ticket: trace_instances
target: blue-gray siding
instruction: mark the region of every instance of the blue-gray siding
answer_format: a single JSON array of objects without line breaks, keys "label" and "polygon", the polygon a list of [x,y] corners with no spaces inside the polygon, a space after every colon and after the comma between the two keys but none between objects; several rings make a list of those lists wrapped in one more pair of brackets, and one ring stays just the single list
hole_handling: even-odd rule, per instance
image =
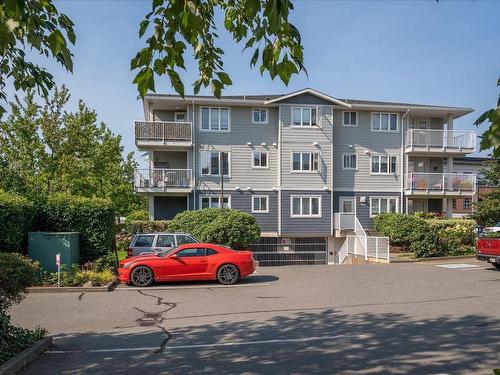
[{"label": "blue-gray siding", "polygon": [[154,196],[154,220],[170,220],[174,218],[176,214],[185,211],[187,208],[187,200],[186,196]]}]

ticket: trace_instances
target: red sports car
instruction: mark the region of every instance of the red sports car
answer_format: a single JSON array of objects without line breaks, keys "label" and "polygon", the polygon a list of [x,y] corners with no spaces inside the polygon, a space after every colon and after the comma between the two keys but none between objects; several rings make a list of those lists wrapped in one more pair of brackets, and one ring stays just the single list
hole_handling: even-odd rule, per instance
[{"label": "red sports car", "polygon": [[205,243],[194,243],[192,244],[185,244],[157,254],[148,254],[130,257],[120,261],[118,271],[120,281],[142,287],[149,286],[155,281],[180,281],[203,280],[217,280],[221,283],[229,285],[253,273],[255,269],[255,263],[251,251],[236,251],[224,246]]}]

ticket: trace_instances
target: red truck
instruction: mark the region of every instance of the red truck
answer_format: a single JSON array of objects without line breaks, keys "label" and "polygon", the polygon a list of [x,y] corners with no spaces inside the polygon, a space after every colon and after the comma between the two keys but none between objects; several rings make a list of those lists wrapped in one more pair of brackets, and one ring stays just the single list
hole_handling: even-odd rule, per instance
[{"label": "red truck", "polygon": [[486,236],[477,239],[476,246],[477,253],[476,254],[476,258],[479,260],[486,261],[492,264],[495,268],[500,269],[500,237],[490,237]]}]

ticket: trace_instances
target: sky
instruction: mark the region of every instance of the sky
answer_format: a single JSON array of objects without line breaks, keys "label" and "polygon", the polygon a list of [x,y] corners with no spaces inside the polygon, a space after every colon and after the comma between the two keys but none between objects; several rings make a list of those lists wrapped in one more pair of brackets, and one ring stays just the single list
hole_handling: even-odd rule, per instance
[{"label": "sky", "polygon": [[[480,114],[496,104],[499,91],[496,85],[500,72],[500,30],[498,23],[500,1],[332,1],[294,0],[295,10],[289,16],[302,35],[307,73],[293,77],[287,88],[278,78],[272,81],[269,76],[249,67],[252,51],[242,52],[243,45],[238,45],[221,29],[219,45],[225,50],[224,65],[234,84],[224,91],[222,95],[255,94],[279,94],[310,87],[341,99],[346,98],[469,107],[476,111],[455,121],[455,129],[475,129],[473,123]],[[56,63],[36,57],[53,74],[58,85],[66,84],[72,96],[70,109],[76,109],[77,99],[82,99],[114,133],[122,135],[125,152],[136,151],[136,158],[141,159],[134,146],[133,121],[143,119],[144,115],[136,87],[131,83],[135,73],[130,71],[130,60],[146,41],[138,38],[138,24],[151,9],[151,0],[54,0],[55,5],[74,21],[77,40],[72,50],[74,57],[74,73],[68,73]],[[181,74],[188,94],[192,94],[192,84],[197,76],[196,65],[190,55],[185,57],[187,70]],[[164,76],[156,81],[157,93],[175,93]],[[479,129],[478,134],[485,130],[484,126]]]}]

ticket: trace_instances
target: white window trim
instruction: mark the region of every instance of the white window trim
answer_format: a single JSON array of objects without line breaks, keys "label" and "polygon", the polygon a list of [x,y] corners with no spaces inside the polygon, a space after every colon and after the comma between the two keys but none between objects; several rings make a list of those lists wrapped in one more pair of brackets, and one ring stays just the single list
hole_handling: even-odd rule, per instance
[{"label": "white window trim", "polygon": [[[370,214],[370,217],[374,217],[380,213],[373,214],[372,210],[373,208],[372,201],[376,199],[377,200],[379,200],[379,210],[380,208],[380,199],[394,199],[396,202],[396,213],[399,213],[399,197],[395,196],[370,196],[370,206],[369,210]],[[389,213],[389,211],[385,212],[388,213]]]},{"label": "white window trim", "polygon": [[[343,111],[342,114],[342,126],[349,127],[358,127],[359,119],[359,113],[356,111]],[[356,123],[354,124],[346,124],[345,121],[345,113],[356,113]],[[350,119],[350,116],[349,117]]]},{"label": "white window trim", "polygon": [[[370,175],[375,175],[375,176],[379,175],[386,176],[396,176],[398,175],[398,171],[399,159],[397,155],[385,154],[375,154],[370,156],[370,162],[369,167]],[[388,172],[375,172],[372,171],[372,159],[375,157],[380,157],[383,156],[387,156],[388,158]],[[392,156],[396,158],[396,165],[395,169],[397,169],[393,172],[390,172],[390,168],[391,160]],[[379,171],[380,171],[381,167],[381,164],[379,159]]]},{"label": "white window trim", "polygon": [[[357,171],[358,169],[358,155],[355,153],[342,153],[342,169],[345,170],[352,170]],[[356,165],[353,169],[353,167],[345,167],[344,162],[344,157],[346,156],[356,156]]]},{"label": "white window trim", "polygon": [[[263,151],[254,150],[251,154],[251,168],[254,169],[269,169],[269,163],[270,165],[269,156],[269,152],[267,151]],[[263,167],[264,166],[255,166],[254,163],[254,157],[256,153],[263,154],[267,154],[267,166]]]},{"label": "white window trim", "polygon": [[[293,218],[321,218],[322,216],[322,196],[320,195],[290,195],[290,217]],[[302,199],[307,198],[307,199],[312,198],[318,198],[318,214],[314,214],[304,215],[303,214],[295,215],[293,213],[293,199],[295,198],[299,198],[301,199],[300,204],[301,212],[302,210]]]},{"label": "white window trim", "polygon": [[[319,128],[319,121],[320,123],[319,114],[319,107],[317,106],[297,105],[295,105],[291,107],[290,112],[290,126],[293,128],[310,129]],[[304,108],[309,109],[311,110],[310,118],[309,121],[309,125],[304,125],[302,121],[302,112]],[[294,109],[300,109],[301,111],[301,125],[295,125],[293,121],[293,113]],[[314,125],[312,124],[312,109],[316,109],[316,124]]]},{"label": "white window trim", "polygon": [[[221,198],[220,194],[203,194],[199,196],[199,208],[202,209],[202,198],[218,198],[219,204],[220,207],[221,199],[219,198]],[[228,200],[228,208],[231,208],[231,195],[227,194],[224,194],[224,198],[227,198]],[[211,205],[210,208],[212,208]]]},{"label": "white window trim", "polygon": [[[252,202],[251,208],[251,212],[254,213],[269,213],[269,196],[267,195],[252,195],[252,197],[251,204]],[[254,200],[255,198],[259,198],[260,199],[265,198],[266,200],[266,210],[255,210],[254,204]]]},{"label": "white window trim", "polygon": [[[393,133],[398,133],[399,131],[399,115],[398,113],[388,112],[372,112],[371,114],[370,129],[372,132]],[[381,122],[382,114],[387,114],[389,117],[388,122],[389,120],[388,126],[388,130],[382,130],[381,127]],[[373,128],[373,118],[375,114],[379,114],[380,116],[380,129],[377,129],[379,130]],[[390,116],[392,115],[396,115],[396,130],[391,130],[390,127]]]},{"label": "white window trim", "polygon": [[[251,114],[251,118],[252,124],[258,124],[265,125],[269,124],[269,112],[267,108],[252,108]],[[257,123],[254,119],[254,112],[255,110],[259,110],[260,111],[264,110],[266,113],[266,120],[265,122],[261,121],[257,121]]]},{"label": "white window trim", "polygon": [[[187,115],[188,117],[187,111],[178,111],[174,112],[174,122],[187,122],[188,118]],[[177,118],[178,115],[182,115],[180,114],[184,115],[185,119],[184,121],[179,121]]]},{"label": "white window trim", "polygon": [[[290,156],[290,173],[294,174],[299,173],[308,173],[306,174],[315,173],[321,173],[322,152],[318,151],[291,151]],[[305,153],[314,154],[318,154],[318,170],[310,169],[311,170],[294,170],[293,167],[293,155],[294,153],[298,153],[302,154]],[[311,159],[310,166],[312,168],[313,163]],[[302,155],[301,157],[301,162],[300,164],[302,169]]]},{"label": "white window trim", "polygon": [[[202,177],[220,177],[221,175],[222,166],[221,161],[221,153],[224,153],[223,152],[228,154],[228,174],[224,174],[229,178],[231,178],[231,152],[229,151],[221,151],[215,150],[211,151],[207,150],[200,150],[199,175]],[[211,174],[211,168],[209,168],[209,174],[203,174],[202,171],[203,167],[202,162],[202,156],[204,152],[209,153],[219,153],[219,174]]]},{"label": "white window trim", "polygon": [[[224,107],[204,106],[200,106],[199,109],[199,128],[200,132],[211,132],[215,133],[219,132],[226,133],[231,131],[231,108],[229,107]],[[219,128],[218,130],[214,130],[210,129],[211,125],[211,115],[212,109],[219,109]],[[220,127],[220,110],[222,109],[227,109],[228,111],[228,129],[226,130],[221,130]],[[202,126],[202,109],[204,108],[208,108],[209,110],[209,129],[203,129]]]}]

